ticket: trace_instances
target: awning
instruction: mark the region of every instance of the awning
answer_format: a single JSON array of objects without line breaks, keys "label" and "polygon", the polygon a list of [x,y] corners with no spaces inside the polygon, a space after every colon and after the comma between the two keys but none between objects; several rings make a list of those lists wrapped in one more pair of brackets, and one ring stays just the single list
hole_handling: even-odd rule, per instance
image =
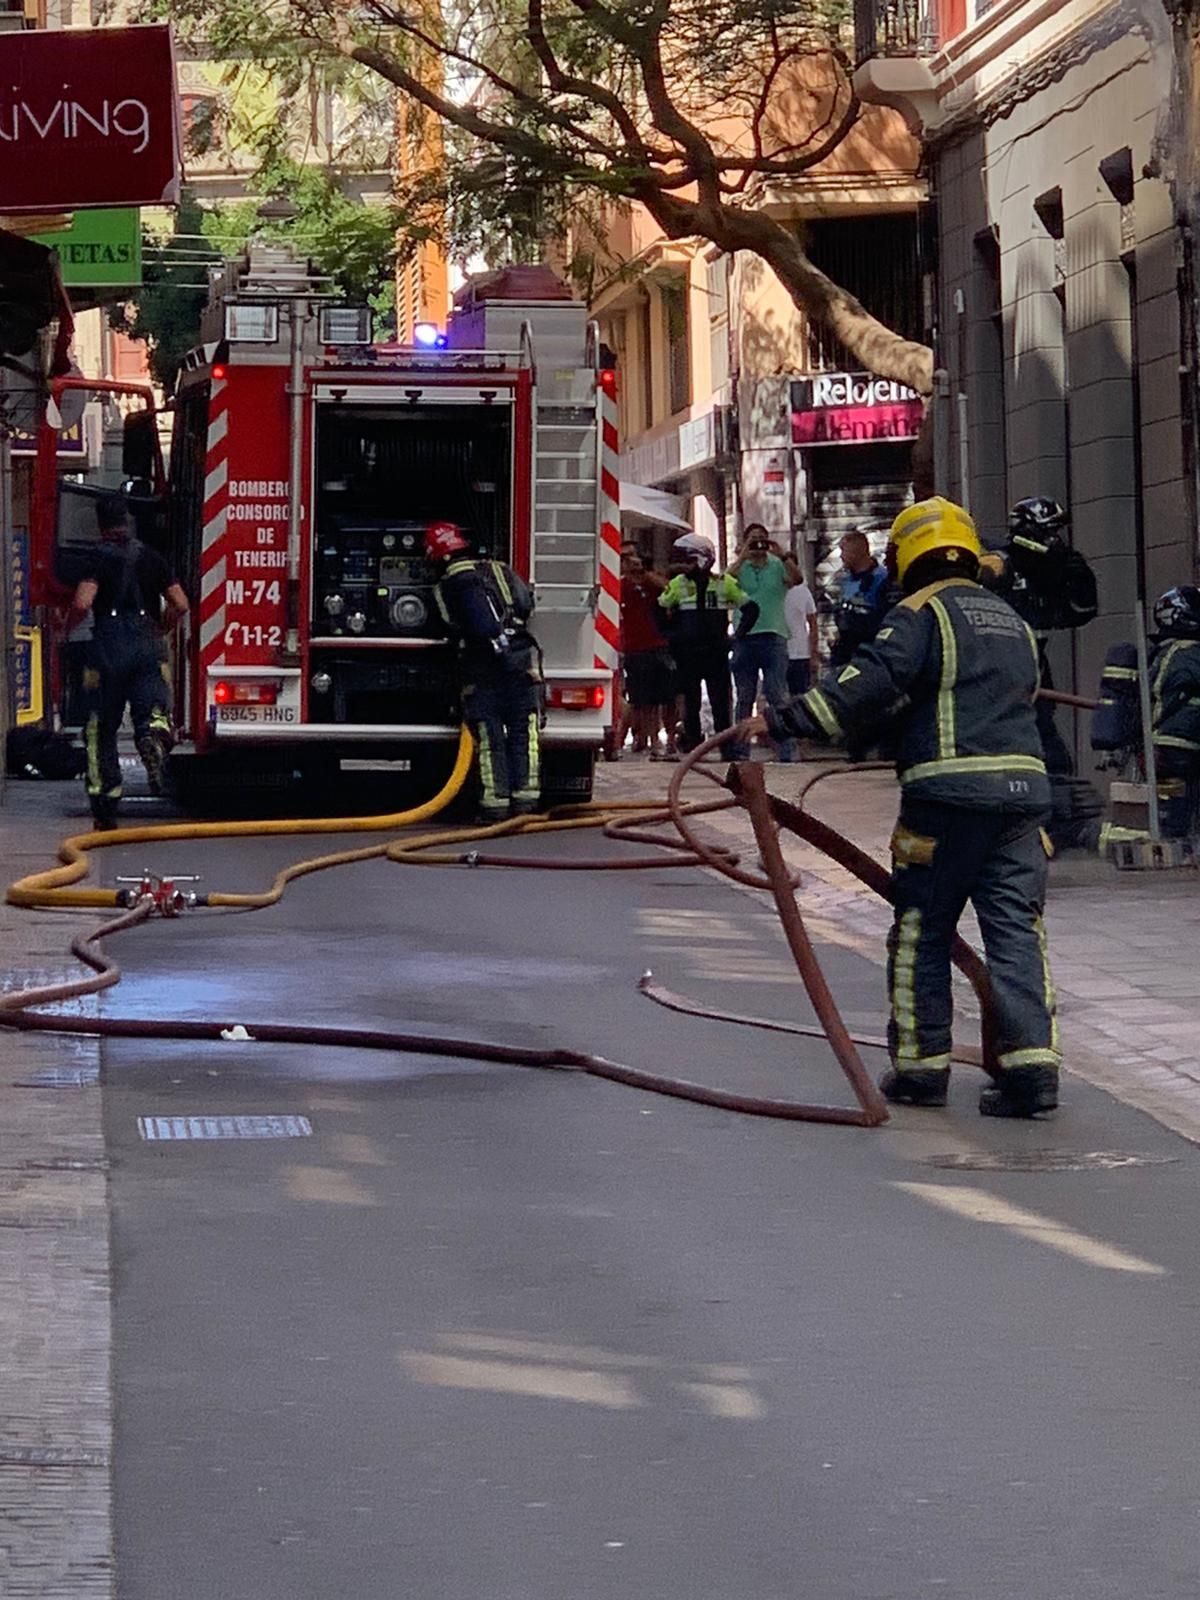
[{"label": "awning", "polygon": [[684,498],[652,488],[621,481],[619,502],[622,520],[652,522],[677,530],[692,531],[692,525],[685,515],[687,504]]},{"label": "awning", "polygon": [[58,329],[49,375],[57,376],[69,369],[67,353],[74,327],[70,303],[63,286],[56,258],[48,247],[0,229],[0,355],[19,358],[28,357],[35,347],[38,331],[57,317]]}]

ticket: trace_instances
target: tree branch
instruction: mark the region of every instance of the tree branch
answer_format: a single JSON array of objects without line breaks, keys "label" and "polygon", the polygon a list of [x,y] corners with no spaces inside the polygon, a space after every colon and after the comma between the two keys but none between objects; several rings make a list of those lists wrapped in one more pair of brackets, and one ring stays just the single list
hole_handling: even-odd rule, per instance
[{"label": "tree branch", "polygon": [[634,54],[639,64],[652,120],[659,131],[678,145],[697,184],[702,203],[714,206],[720,204],[719,169],[711,143],[681,112],[672,99],[667,84],[661,49],[661,21],[648,29],[640,50]]},{"label": "tree branch", "polygon": [[372,0],[372,9],[378,17],[427,49],[432,55],[453,61],[484,78],[511,98],[584,145],[594,154],[608,161],[615,161],[620,157],[617,148],[582,126],[561,109],[550,104],[544,98],[534,95],[478,58],[438,40],[403,14]]},{"label": "tree branch", "polygon": [[528,0],[527,15],[527,37],[545,72],[552,92],[577,96],[608,112],[624,138],[627,151],[633,159],[648,162],[660,159],[659,154],[649,151],[633,116],[615,93],[603,85],[566,73],[552,49],[545,31],[542,0]]}]

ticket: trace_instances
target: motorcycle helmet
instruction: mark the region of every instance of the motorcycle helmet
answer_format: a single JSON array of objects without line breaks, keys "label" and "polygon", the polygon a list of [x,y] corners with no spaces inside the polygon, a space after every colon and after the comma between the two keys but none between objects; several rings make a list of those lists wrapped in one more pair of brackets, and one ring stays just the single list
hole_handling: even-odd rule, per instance
[{"label": "motorcycle helmet", "polygon": [[1057,501],[1045,496],[1035,496],[1020,500],[1011,509],[1009,515],[1009,531],[1011,535],[1030,535],[1037,538],[1052,532],[1057,532],[1066,526],[1069,520],[1065,510]]},{"label": "motorcycle helmet", "polygon": [[1168,589],[1155,604],[1153,612],[1155,628],[1158,635],[1169,638],[1184,639],[1200,639],[1200,588],[1190,585],[1180,585]]},{"label": "motorcycle helmet", "polygon": [[716,551],[712,541],[705,535],[689,532],[676,539],[673,546],[673,552],[680,561],[696,561],[704,571],[711,569],[715,565]]}]

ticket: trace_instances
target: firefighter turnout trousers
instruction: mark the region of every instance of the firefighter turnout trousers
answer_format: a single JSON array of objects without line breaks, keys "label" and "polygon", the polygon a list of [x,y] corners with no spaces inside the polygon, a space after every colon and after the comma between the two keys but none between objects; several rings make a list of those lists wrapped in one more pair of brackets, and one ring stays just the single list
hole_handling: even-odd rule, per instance
[{"label": "firefighter turnout trousers", "polygon": [[1161,745],[1156,742],[1157,789],[1160,827],[1163,838],[1180,839],[1189,837],[1197,829],[1197,818],[1200,811],[1200,754]]},{"label": "firefighter turnout trousers", "polygon": [[892,841],[893,868],[890,888],[895,920],[887,943],[890,999],[889,1050],[897,1071],[944,1069],[949,1065],[952,1035],[951,943],[966,902],[973,904],[981,929],[992,986],[997,1060],[1001,1069],[1032,1067],[1059,1068],[1060,1058],[1055,1000],[1042,919],[1048,864],[1047,841],[1036,817],[905,799]]},{"label": "firefighter turnout trousers", "polygon": [[130,711],[137,748],[149,768],[156,757],[160,768],[171,743],[171,722],[168,712],[169,698],[161,636],[145,613],[119,613],[97,618],[83,677],[85,708],[86,789],[94,815],[100,820],[112,818],[122,794],[122,779],[117,740],[127,704]]},{"label": "firefighter turnout trousers", "polygon": [[477,667],[472,674],[474,681],[464,686],[463,708],[465,718],[477,742],[482,812],[496,821],[508,815],[510,807],[520,810],[536,810],[541,788],[540,733],[541,709],[541,686],[539,680],[500,661],[495,666]]}]

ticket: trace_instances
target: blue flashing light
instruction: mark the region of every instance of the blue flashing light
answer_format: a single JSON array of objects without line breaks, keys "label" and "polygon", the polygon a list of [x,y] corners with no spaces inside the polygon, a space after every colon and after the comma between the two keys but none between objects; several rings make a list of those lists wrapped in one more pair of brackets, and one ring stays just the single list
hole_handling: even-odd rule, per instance
[{"label": "blue flashing light", "polygon": [[428,322],[421,322],[414,325],[413,331],[414,343],[427,349],[444,348],[446,344],[446,337],[435,324]]}]

